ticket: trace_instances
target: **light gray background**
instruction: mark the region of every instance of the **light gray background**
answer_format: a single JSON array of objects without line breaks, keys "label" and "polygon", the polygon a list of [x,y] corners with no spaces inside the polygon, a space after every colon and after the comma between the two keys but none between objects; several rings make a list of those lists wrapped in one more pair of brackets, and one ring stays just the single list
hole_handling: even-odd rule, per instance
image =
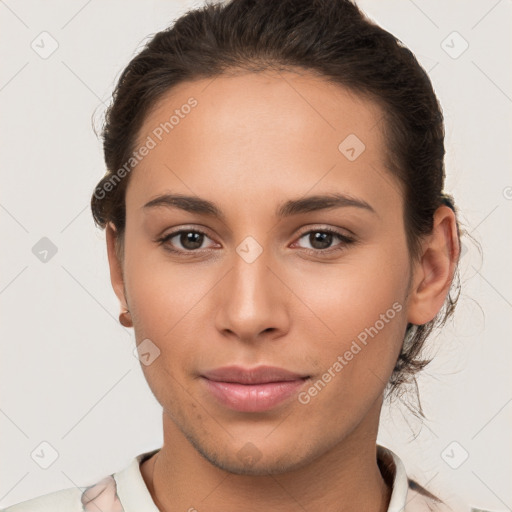
[{"label": "light gray background", "polygon": [[[104,172],[101,145],[90,124],[93,112],[98,128],[117,76],[146,39],[169,24],[191,2],[115,0],[64,1],[0,0],[1,226],[0,304],[1,308],[0,507],[62,488],[87,484],[125,466],[137,454],[162,445],[160,408],[147,386],[134,353],[133,332],[118,324],[119,305],[110,285],[103,232],[94,227],[88,204],[93,188]],[[436,492],[457,492],[468,505],[498,511],[512,510],[510,426],[512,413],[511,358],[511,212],[512,208],[511,143],[512,82],[511,69],[512,0],[489,1],[363,0],[358,3],[368,15],[403,41],[414,52],[431,77],[446,116],[447,190],[454,194],[462,213],[461,220],[483,248],[483,260],[474,244],[466,240],[461,266],[463,291],[455,318],[430,344],[437,357],[419,381],[427,420],[423,427],[398,403],[383,412],[379,442],[399,453],[410,475]],[[60,456],[48,469],[42,469],[30,456],[45,441],[51,444]],[[32,41],[40,45],[43,30],[58,42],[58,49],[45,60],[31,48]],[[59,251],[44,264],[31,249],[43,237],[49,238]],[[457,31],[470,46],[455,59],[465,42],[452,32]],[[466,451],[470,457],[456,469],[451,468],[461,462]]]}]

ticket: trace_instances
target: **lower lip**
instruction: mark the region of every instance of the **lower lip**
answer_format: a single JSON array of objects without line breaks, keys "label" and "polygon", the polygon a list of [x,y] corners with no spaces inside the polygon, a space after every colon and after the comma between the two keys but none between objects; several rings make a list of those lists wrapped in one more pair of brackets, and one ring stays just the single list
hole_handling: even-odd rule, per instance
[{"label": "lower lip", "polygon": [[295,394],[304,384],[307,379],[302,379],[290,381],[274,382],[262,384],[251,384],[247,385],[238,383],[213,381],[206,378],[202,378],[211,394],[215,396],[222,404],[232,409],[243,412],[262,412],[271,409]]}]

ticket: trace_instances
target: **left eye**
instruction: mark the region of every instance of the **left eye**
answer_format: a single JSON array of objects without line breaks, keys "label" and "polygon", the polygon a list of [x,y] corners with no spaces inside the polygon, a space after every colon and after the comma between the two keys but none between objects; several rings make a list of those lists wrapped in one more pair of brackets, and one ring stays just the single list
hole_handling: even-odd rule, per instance
[{"label": "left eye", "polygon": [[307,239],[305,240],[311,245],[305,249],[316,251],[324,251],[332,248],[331,245],[334,239],[340,240],[341,242],[337,248],[341,248],[353,242],[353,239],[334,230],[323,229],[313,230],[304,233],[298,240]]}]

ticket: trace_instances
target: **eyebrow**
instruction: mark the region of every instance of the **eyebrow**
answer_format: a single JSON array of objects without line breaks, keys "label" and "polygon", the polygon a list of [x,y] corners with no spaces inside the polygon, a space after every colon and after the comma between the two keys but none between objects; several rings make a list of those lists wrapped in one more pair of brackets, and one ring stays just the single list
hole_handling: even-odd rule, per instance
[{"label": "eyebrow", "polygon": [[[343,194],[335,193],[330,194],[316,195],[286,201],[276,208],[276,217],[281,218],[323,210],[344,207],[353,207],[366,210],[376,214],[374,208],[364,200]],[[158,207],[166,207],[182,209],[188,212],[200,214],[218,218],[225,222],[225,216],[219,207],[212,202],[198,197],[179,194],[163,194],[151,200],[142,207],[146,210]]]}]

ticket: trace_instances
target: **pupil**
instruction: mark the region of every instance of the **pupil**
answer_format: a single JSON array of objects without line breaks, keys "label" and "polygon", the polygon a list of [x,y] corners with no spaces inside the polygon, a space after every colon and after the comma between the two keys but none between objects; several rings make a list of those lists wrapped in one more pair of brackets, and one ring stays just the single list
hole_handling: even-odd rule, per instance
[{"label": "pupil", "polygon": [[199,248],[202,244],[202,234],[198,233],[187,232],[181,234],[180,241],[183,246],[188,249],[195,249]]},{"label": "pupil", "polygon": [[[317,249],[324,249],[329,247],[332,240],[332,233],[327,233],[315,232],[310,235],[310,242],[313,247]],[[314,244],[320,244],[318,246]]]}]

